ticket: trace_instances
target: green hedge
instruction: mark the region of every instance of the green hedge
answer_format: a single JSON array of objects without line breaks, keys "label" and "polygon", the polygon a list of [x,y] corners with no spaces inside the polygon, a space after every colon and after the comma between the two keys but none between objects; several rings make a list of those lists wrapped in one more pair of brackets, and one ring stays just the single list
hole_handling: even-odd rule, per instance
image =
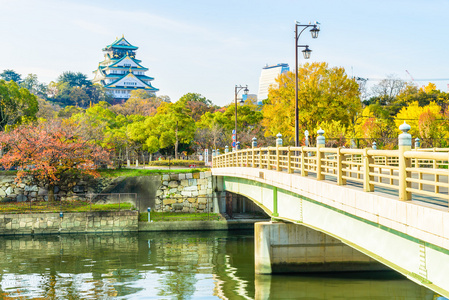
[{"label": "green hedge", "polygon": [[209,169],[203,168],[176,169],[132,169],[123,168],[119,169],[105,169],[99,170],[100,176],[103,177],[117,178],[118,177],[127,177],[148,176],[158,174],[184,173],[193,173],[205,171]]},{"label": "green hedge", "polygon": [[192,165],[196,166],[197,167],[202,167],[205,165],[204,161],[185,160],[181,160],[177,159],[179,160],[161,160],[153,161],[148,164],[151,166],[179,166],[188,167]]}]

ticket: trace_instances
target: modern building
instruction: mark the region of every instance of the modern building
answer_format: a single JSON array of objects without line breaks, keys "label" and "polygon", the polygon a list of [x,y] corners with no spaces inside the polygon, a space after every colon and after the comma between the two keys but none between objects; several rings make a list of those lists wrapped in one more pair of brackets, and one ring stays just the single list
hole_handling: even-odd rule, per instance
[{"label": "modern building", "polygon": [[142,89],[154,94],[159,90],[151,85],[151,81],[155,79],[144,74],[149,69],[142,66],[141,61],[135,58],[138,47],[132,45],[123,37],[118,38],[111,44],[102,49],[104,53],[104,60],[99,63],[98,69],[93,72],[94,76],[93,83],[99,83],[112,93],[113,96],[116,101],[123,102],[127,100],[130,96],[131,91],[138,89]]},{"label": "modern building", "polygon": [[275,80],[279,75],[288,71],[289,71],[289,65],[285,63],[281,63],[279,64],[270,66],[266,65],[262,70],[259,82],[258,100],[261,101],[267,99],[270,86],[272,85],[276,85],[276,81]]}]

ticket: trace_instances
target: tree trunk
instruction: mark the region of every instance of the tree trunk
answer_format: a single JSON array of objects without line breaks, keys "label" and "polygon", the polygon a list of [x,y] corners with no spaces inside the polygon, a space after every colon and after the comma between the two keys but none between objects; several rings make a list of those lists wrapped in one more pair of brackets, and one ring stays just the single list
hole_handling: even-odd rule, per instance
[{"label": "tree trunk", "polygon": [[178,120],[176,123],[175,138],[176,136],[175,149],[175,157],[176,161],[178,158]]},{"label": "tree trunk", "polygon": [[55,200],[54,189],[54,185],[51,185],[50,183],[48,190],[48,202],[54,202]]},{"label": "tree trunk", "polygon": [[119,149],[118,162],[118,169],[120,169],[122,164],[122,158],[123,160],[122,153],[122,148]]}]

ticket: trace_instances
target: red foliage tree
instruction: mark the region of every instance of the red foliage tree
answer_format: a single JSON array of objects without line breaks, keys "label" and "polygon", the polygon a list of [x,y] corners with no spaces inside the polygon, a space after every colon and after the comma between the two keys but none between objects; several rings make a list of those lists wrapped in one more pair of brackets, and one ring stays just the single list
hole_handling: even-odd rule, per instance
[{"label": "red foliage tree", "polygon": [[0,163],[5,169],[9,169],[13,166],[18,167],[17,180],[20,180],[25,176],[31,175],[35,182],[40,185],[48,187],[49,195],[49,200],[54,200],[54,186],[59,182],[69,178],[71,176],[82,174],[98,177],[97,166],[109,162],[109,153],[104,149],[82,137],[75,126],[67,120],[61,121],[54,121],[42,122],[37,124],[28,124],[19,126],[12,130],[0,133],[0,145],[3,155],[0,159]]}]

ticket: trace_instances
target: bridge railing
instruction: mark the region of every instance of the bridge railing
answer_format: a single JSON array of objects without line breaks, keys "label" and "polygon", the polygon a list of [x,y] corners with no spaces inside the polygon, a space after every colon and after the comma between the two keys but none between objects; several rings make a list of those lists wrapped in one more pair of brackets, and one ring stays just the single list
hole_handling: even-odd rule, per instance
[{"label": "bridge railing", "polygon": [[441,199],[448,201],[449,179],[449,149],[442,148],[422,149],[416,148],[411,150],[411,136],[406,132],[411,128],[406,124],[409,128],[400,135],[399,150],[380,150],[369,148],[362,149],[330,148],[324,147],[324,136],[320,135],[322,140],[317,142],[317,147],[283,147],[281,142],[275,147],[255,148],[239,150],[213,157],[213,168],[238,167],[257,168],[297,174],[301,176],[313,176],[318,180],[330,179],[336,181],[340,185],[345,185],[349,181],[359,183],[366,192],[372,192],[377,188],[385,188],[398,191],[400,200],[412,200],[412,194]]}]

